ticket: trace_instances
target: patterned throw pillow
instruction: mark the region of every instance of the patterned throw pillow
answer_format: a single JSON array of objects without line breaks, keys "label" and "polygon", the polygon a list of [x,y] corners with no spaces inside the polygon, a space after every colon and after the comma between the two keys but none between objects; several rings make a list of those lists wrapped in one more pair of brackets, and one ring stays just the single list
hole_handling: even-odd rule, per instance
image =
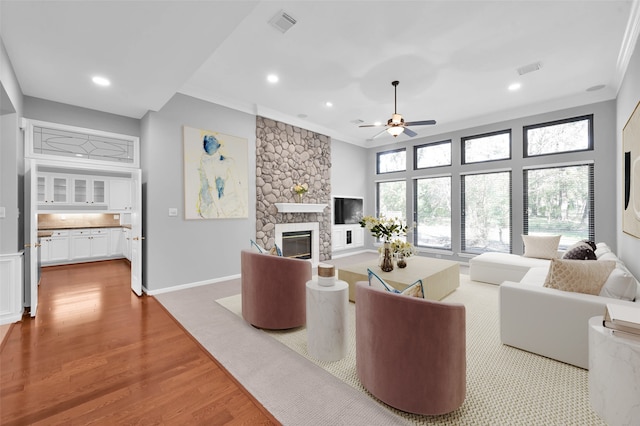
[{"label": "patterned throw pillow", "polygon": [[591,245],[584,241],[581,241],[576,243],[569,247],[565,253],[563,254],[562,259],[583,260],[597,260],[596,255]]},{"label": "patterned throw pillow", "polygon": [[420,278],[402,291],[396,289],[387,283],[375,273],[367,268],[369,280],[369,285],[376,288],[385,290],[394,293],[414,297],[424,298],[424,294],[422,282]]},{"label": "patterned throw pillow", "polygon": [[543,259],[552,259],[557,258],[558,254],[557,252],[561,235],[552,236],[522,235],[525,248],[524,257],[538,258]]},{"label": "patterned throw pillow", "polygon": [[577,260],[551,259],[550,267],[543,287],[553,288],[565,291],[575,292],[596,295],[600,294],[602,288],[607,279],[616,266],[615,262],[611,261],[602,261],[586,262]]},{"label": "patterned throw pillow", "polygon": [[258,245],[255,241],[251,239],[250,241],[251,245],[251,249],[255,252],[260,253],[264,253],[265,251],[263,248]]}]

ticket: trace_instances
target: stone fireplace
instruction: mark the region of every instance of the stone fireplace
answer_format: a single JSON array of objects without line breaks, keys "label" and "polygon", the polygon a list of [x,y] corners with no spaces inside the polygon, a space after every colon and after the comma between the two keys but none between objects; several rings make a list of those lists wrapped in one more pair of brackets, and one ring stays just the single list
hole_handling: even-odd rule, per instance
[{"label": "stone fireplace", "polygon": [[[311,245],[312,261],[314,266],[323,261],[331,259],[331,221],[329,205],[331,198],[331,188],[330,175],[331,161],[330,138],[295,126],[258,116],[256,120],[256,241],[269,250],[275,243],[282,249],[282,236],[281,225],[291,225],[295,228],[316,224],[312,231]],[[304,196],[302,204],[326,205],[328,207],[318,210],[280,211],[276,205],[282,203],[294,203],[294,193],[291,188],[296,184],[308,184],[309,190]],[[304,229],[296,229],[288,232],[297,232]]]}]

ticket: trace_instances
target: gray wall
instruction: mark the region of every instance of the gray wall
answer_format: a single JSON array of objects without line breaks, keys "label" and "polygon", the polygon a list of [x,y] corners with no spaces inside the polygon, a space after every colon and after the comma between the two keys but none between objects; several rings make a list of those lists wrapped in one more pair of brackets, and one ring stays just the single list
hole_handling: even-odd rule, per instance
[{"label": "gray wall", "polygon": [[[619,173],[616,168],[616,126],[615,101],[609,101],[564,110],[551,112],[423,138],[419,138],[370,149],[367,156],[369,165],[366,209],[369,214],[375,213],[375,181],[380,180],[388,180],[396,178],[407,178],[408,199],[407,218],[413,218],[413,189],[412,178],[427,176],[427,172],[423,170],[413,171],[413,145],[452,139],[452,167],[439,167],[432,174],[452,173],[452,248],[451,252],[429,250],[425,255],[432,256],[436,253],[444,258],[466,262],[469,256],[460,256],[460,173],[486,169],[512,169],[512,252],[519,254],[523,253],[522,237],[523,219],[523,185],[522,170],[523,166],[570,162],[595,159],[595,211],[596,215],[595,236],[597,241],[603,241],[615,248],[617,239],[616,224],[612,217],[614,213],[615,197]],[[594,151],[590,151],[529,158],[523,159],[522,127],[524,126],[579,116],[589,114],[594,114]],[[461,154],[460,141],[462,137],[498,131],[512,129],[512,160],[494,161],[489,164],[476,164],[460,165]],[[407,147],[407,172],[375,175],[376,153],[400,147]],[[373,238],[365,236],[369,248],[373,246]]]},{"label": "gray wall", "polygon": [[[616,105],[617,116],[616,123],[616,144],[615,153],[617,161],[617,171],[616,180],[618,197],[615,205],[617,206],[616,214],[618,237],[618,248],[619,256],[626,264],[629,269],[636,277],[640,278],[640,239],[634,237],[622,232],[622,220],[621,222],[623,204],[622,191],[622,130],[631,114],[640,101],[640,42],[637,42],[629,64],[622,84],[618,94]],[[613,222],[613,218],[609,219]]]},{"label": "gray wall", "polygon": [[24,156],[22,132],[19,128],[19,121],[23,111],[23,95],[16,76],[8,57],[3,43],[0,38],[0,127],[0,206],[5,207],[6,217],[0,219],[0,254],[8,254],[17,253],[23,249],[24,242],[22,230],[23,222],[21,209],[23,204],[22,185],[24,178]]},{"label": "gray wall", "polygon": [[140,137],[140,120],[132,118],[93,110],[33,97],[25,96],[24,101],[24,113],[26,118],[43,121],[121,134]]},{"label": "gray wall", "polygon": [[[143,280],[145,287],[152,292],[175,286],[201,282],[240,274],[240,249],[249,248],[249,241],[255,236],[255,116],[230,109],[177,93],[159,112],[150,112],[142,119],[142,162],[145,205],[143,223],[143,231],[146,237],[143,254],[144,259]],[[249,158],[249,211],[247,219],[184,220],[183,138],[183,125],[223,133],[247,139]],[[178,217],[168,217],[168,208],[178,208]]]}]

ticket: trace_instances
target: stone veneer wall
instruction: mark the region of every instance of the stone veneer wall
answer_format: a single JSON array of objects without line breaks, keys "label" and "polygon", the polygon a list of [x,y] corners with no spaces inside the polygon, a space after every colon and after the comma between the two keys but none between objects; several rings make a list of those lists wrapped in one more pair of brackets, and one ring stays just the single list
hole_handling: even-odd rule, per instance
[{"label": "stone veneer wall", "polygon": [[[331,193],[330,171],[331,165],[331,146],[329,137],[281,122],[258,116],[256,120],[256,241],[262,243],[262,247],[269,249],[274,245],[275,223],[319,222],[319,238],[320,246],[319,261],[331,259],[331,211],[330,207]],[[303,202],[309,203],[328,204],[323,213],[279,213],[274,203],[295,203],[291,186],[298,184],[308,183],[309,190],[304,196]]]}]

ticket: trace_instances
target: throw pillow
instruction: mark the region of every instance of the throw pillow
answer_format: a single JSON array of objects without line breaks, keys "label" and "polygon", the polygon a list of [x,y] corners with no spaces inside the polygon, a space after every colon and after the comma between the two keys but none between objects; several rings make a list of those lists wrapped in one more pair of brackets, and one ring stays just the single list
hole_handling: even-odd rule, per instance
[{"label": "throw pillow", "polygon": [[264,253],[265,251],[263,248],[258,245],[255,241],[251,239],[250,241],[252,250],[258,253]]},{"label": "throw pillow", "polygon": [[626,270],[618,267],[613,270],[604,284],[599,295],[601,296],[625,300],[634,301],[636,297],[637,289],[637,284],[635,278]]},{"label": "throw pillow", "polygon": [[612,251],[611,250],[606,243],[596,243],[596,248],[595,253],[599,260],[599,258],[604,254],[609,253]]},{"label": "throw pillow", "polygon": [[565,291],[575,292],[595,295],[599,294],[608,277],[615,267],[615,262],[609,261],[586,262],[577,260],[551,259],[550,267],[543,287],[553,288]]},{"label": "throw pillow", "polygon": [[402,291],[397,290],[394,287],[387,283],[375,273],[367,268],[369,280],[369,285],[376,288],[385,290],[394,293],[414,297],[424,298],[424,294],[422,282],[420,278]]},{"label": "throw pillow", "polygon": [[581,241],[576,243],[569,247],[565,253],[563,254],[562,259],[585,260],[596,260],[597,258],[594,251],[589,244],[588,245],[585,241]]},{"label": "throw pillow", "polygon": [[561,235],[552,236],[522,235],[525,248],[524,257],[547,259],[553,259],[558,257],[558,247]]},{"label": "throw pillow", "polygon": [[594,253],[597,247],[596,243],[594,241],[590,241],[585,239],[586,240],[582,240],[581,242],[586,244],[590,246]]}]

